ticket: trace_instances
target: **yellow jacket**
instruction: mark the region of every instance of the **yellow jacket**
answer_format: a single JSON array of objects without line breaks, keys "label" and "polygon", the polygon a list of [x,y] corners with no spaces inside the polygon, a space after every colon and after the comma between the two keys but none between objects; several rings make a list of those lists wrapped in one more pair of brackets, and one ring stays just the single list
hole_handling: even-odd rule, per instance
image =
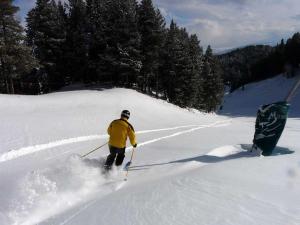
[{"label": "yellow jacket", "polygon": [[129,137],[130,141],[130,142],[133,146],[136,144],[134,128],[133,127],[125,118],[120,118],[122,119],[115,120],[111,122],[107,130],[107,132],[109,135],[110,136],[109,141],[109,145],[119,148],[125,148],[126,146],[127,137]]}]

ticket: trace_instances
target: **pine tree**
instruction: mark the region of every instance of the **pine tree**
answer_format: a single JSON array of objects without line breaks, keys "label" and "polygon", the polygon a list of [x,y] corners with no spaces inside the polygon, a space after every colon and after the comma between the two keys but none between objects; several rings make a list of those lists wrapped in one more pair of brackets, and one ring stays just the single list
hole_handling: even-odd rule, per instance
[{"label": "pine tree", "polygon": [[173,102],[175,98],[174,88],[175,84],[176,73],[175,68],[175,60],[176,54],[175,50],[176,46],[176,43],[178,39],[178,30],[179,30],[175,22],[172,20],[170,24],[170,28],[168,30],[164,47],[163,48],[162,64],[160,69],[162,72],[162,85],[164,92],[165,98],[169,100],[171,102]]},{"label": "pine tree", "polygon": [[2,79],[5,83],[6,89],[6,93],[15,93],[14,80],[19,77],[24,73],[31,71],[33,67],[37,65],[36,62],[31,54],[31,50],[24,43],[25,38],[23,34],[23,30],[19,22],[15,19],[14,14],[20,9],[17,7],[12,5],[12,0],[0,0],[0,22],[1,20],[0,29],[0,83]]},{"label": "pine tree", "polygon": [[136,78],[141,69],[140,48],[140,36],[137,27],[137,14],[136,16],[137,2],[134,0],[117,0],[113,1],[108,1],[108,9],[109,13],[108,17],[107,24],[105,31],[105,35],[107,39],[106,43],[107,45],[105,52],[105,61],[106,67],[111,75],[114,84],[119,85],[124,85],[128,87],[132,86],[136,82]]},{"label": "pine tree", "polygon": [[194,70],[194,64],[193,60],[191,56],[191,49],[189,36],[185,29],[179,29],[175,23],[171,20],[170,28],[167,35],[166,42],[164,48],[163,60],[163,64],[161,69],[163,73],[163,85],[166,95],[167,99],[171,102],[182,107],[191,107],[193,104],[195,92],[195,83],[196,74]]},{"label": "pine tree", "polygon": [[61,12],[58,7],[54,0],[37,0],[36,5],[28,14],[27,19],[27,29],[26,31],[28,40],[28,44],[33,47],[34,53],[40,63],[41,67],[40,73],[42,77],[45,77],[45,81],[43,84],[45,91],[58,89],[64,85],[63,66],[63,46],[65,42],[65,35],[66,37],[65,29]]},{"label": "pine tree", "polygon": [[65,75],[69,77],[73,81],[82,81],[86,80],[86,72],[88,67],[87,54],[87,38],[86,25],[87,27],[86,20],[86,6],[84,0],[69,0],[67,8],[68,14],[66,22],[67,31],[66,34],[66,41],[64,47],[65,51],[64,52],[64,59],[66,71],[65,70]]},{"label": "pine tree", "polygon": [[179,32],[179,39],[178,46],[176,54],[176,77],[175,94],[176,98],[174,103],[182,107],[191,107],[193,104],[195,93],[194,80],[195,82],[195,75],[193,69],[193,64],[192,59],[190,53],[190,41],[189,36],[185,28],[181,28]]},{"label": "pine tree", "polygon": [[211,112],[215,111],[220,104],[222,100],[224,89],[222,80],[220,74],[220,69],[218,63],[212,53],[212,49],[209,45],[208,47],[205,54],[202,74],[203,80],[202,98],[201,98],[203,102],[202,104],[203,106],[203,110],[207,112]]},{"label": "pine tree", "polygon": [[299,67],[300,61],[300,33],[298,32],[294,34],[293,37],[287,40],[285,52],[286,52],[287,60],[295,67]]},{"label": "pine tree", "polygon": [[202,86],[203,79],[202,77],[203,57],[203,50],[198,39],[197,35],[193,34],[195,35],[191,35],[190,40],[190,52],[189,54],[192,62],[191,78],[191,82],[190,80],[191,85],[190,89],[193,94],[191,98],[189,103],[190,107],[192,106],[198,109],[201,109],[201,105],[202,99],[201,100]]},{"label": "pine tree", "polygon": [[156,9],[156,23],[158,28],[157,31],[158,31],[157,34],[158,40],[160,40],[160,45],[158,45],[158,61],[156,61],[158,69],[158,70],[155,75],[156,91],[156,97],[158,97],[158,93],[162,91],[162,75],[160,71],[161,65],[162,67],[163,57],[163,49],[166,39],[167,34],[166,23],[164,18],[159,9]]},{"label": "pine tree", "polygon": [[139,84],[142,90],[142,91],[150,93],[150,89],[155,87],[156,91],[156,94],[158,94],[159,84],[159,67],[160,55],[162,47],[164,42],[165,34],[165,22],[159,10],[154,8],[152,0],[142,0],[138,8],[138,19],[139,31],[141,35],[141,44],[142,66],[141,73],[139,79]]},{"label": "pine tree", "polygon": [[108,46],[107,41],[109,36],[108,20],[109,13],[108,10],[109,0],[86,0],[86,21],[87,19],[86,27],[87,35],[88,57],[88,71],[86,75],[86,81],[111,81],[111,76],[109,72],[110,68],[106,63],[106,53]]}]

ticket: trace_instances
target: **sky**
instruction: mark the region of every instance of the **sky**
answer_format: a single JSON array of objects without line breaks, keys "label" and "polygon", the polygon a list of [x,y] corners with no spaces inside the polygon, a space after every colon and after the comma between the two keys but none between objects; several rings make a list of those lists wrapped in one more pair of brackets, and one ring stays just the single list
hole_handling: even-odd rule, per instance
[{"label": "sky", "polygon": [[[220,52],[235,48],[252,44],[269,44],[273,45],[279,42],[282,38],[286,39],[296,32],[300,31],[300,0],[153,0],[156,7],[160,9],[162,13],[165,17],[168,23],[173,19],[179,26],[186,27],[190,34],[196,33],[201,41],[201,45],[205,47],[210,44],[216,52]],[[36,0],[14,0],[14,3],[20,7],[20,11],[18,15],[24,26],[27,11],[34,6]]]}]

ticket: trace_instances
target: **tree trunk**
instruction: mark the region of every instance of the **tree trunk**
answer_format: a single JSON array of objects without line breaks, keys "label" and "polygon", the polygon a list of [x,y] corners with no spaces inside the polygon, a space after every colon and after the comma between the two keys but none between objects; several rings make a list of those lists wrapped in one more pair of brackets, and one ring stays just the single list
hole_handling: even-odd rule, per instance
[{"label": "tree trunk", "polygon": [[7,78],[5,78],[5,82],[7,94],[10,94],[9,86]]},{"label": "tree trunk", "polygon": [[149,76],[147,73],[146,82],[146,93],[152,95],[152,93],[150,91]]},{"label": "tree trunk", "polygon": [[15,94],[14,85],[13,79],[11,77],[10,79],[11,93],[11,94]]},{"label": "tree trunk", "polygon": [[158,77],[158,73],[156,70],[156,98],[158,98],[158,93],[159,89],[158,91],[159,83]]}]

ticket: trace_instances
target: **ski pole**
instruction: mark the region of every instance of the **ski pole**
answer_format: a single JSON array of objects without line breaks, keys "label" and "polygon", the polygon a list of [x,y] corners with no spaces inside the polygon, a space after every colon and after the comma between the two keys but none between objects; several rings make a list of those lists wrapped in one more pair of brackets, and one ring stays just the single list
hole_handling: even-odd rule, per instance
[{"label": "ski pole", "polygon": [[134,154],[135,149],[134,147],[132,152],[130,161],[126,163],[125,167],[126,169],[126,173],[124,181],[125,180],[126,181],[128,176],[129,170],[129,166],[131,165]]},{"label": "ski pole", "polygon": [[100,146],[95,149],[94,149],[91,151],[81,156],[81,158],[83,158],[95,151],[103,147],[109,143],[107,141],[106,143]]}]

